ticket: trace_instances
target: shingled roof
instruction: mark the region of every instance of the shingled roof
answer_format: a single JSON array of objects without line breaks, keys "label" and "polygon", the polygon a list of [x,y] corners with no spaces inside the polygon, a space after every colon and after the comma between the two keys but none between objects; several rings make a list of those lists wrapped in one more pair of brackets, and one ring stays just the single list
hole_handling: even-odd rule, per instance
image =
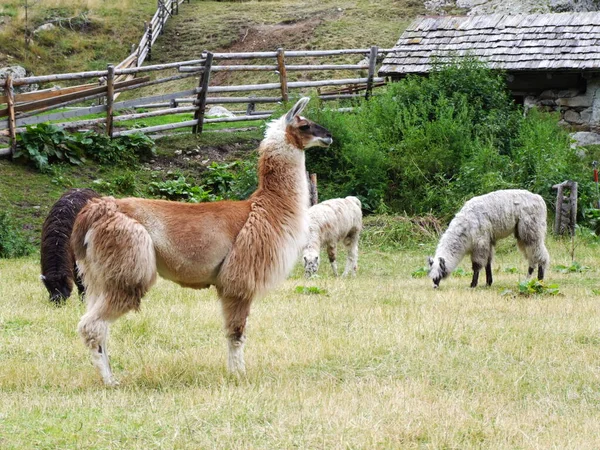
[{"label": "shingled roof", "polygon": [[421,17],[415,20],[402,35],[393,50],[387,55],[379,72],[380,76],[426,73],[430,70],[433,55],[442,59],[454,56],[463,57],[468,54],[488,62],[489,67],[508,71],[589,70],[600,71],[600,12],[567,13],[545,14]]}]

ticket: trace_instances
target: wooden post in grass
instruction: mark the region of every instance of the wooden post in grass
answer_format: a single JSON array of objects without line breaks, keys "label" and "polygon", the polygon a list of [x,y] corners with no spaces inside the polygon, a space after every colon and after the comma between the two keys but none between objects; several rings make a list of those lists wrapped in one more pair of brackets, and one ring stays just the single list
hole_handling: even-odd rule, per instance
[{"label": "wooden post in grass", "polygon": [[147,60],[151,62],[151,53],[152,45],[153,31],[152,29],[153,27],[151,22],[149,22],[147,28]]},{"label": "wooden post in grass", "polygon": [[287,73],[285,63],[285,57],[283,48],[278,48],[277,53],[277,59],[278,69],[281,87],[281,92],[283,102],[287,102],[289,98],[288,94]]},{"label": "wooden post in grass", "polygon": [[5,81],[5,93],[7,104],[9,119],[8,123],[9,127],[9,134],[10,142],[11,156],[15,154],[16,148],[16,127],[15,110],[14,106],[15,102],[14,94],[13,81],[13,75],[9,72]]},{"label": "wooden post in grass", "polygon": [[199,91],[197,95],[196,104],[197,108],[194,117],[197,122],[193,127],[193,133],[197,134],[202,132],[206,106],[206,102],[210,77],[213,55],[211,52],[206,51],[206,57],[204,70],[199,79]]},{"label": "wooden post in grass", "polygon": [[114,65],[107,65],[107,82],[106,105],[106,132],[108,136],[112,139],[113,135],[113,114],[114,92],[114,72],[115,70]]},{"label": "wooden post in grass", "polygon": [[[573,181],[564,181],[564,182],[554,185],[552,189],[557,189],[557,196],[555,213],[554,234],[563,234],[568,230],[573,236],[575,231],[577,211],[578,183]],[[565,194],[565,189],[569,189],[569,193],[568,198]]]},{"label": "wooden post in grass", "polygon": [[378,48],[377,46],[372,46],[370,50],[369,63],[368,75],[367,86],[365,94],[365,99],[368,100],[372,95],[373,81],[375,74],[377,60]]},{"label": "wooden post in grass", "polygon": [[311,174],[307,170],[306,174],[309,190],[309,206],[315,206],[318,202],[317,176],[315,173]]}]

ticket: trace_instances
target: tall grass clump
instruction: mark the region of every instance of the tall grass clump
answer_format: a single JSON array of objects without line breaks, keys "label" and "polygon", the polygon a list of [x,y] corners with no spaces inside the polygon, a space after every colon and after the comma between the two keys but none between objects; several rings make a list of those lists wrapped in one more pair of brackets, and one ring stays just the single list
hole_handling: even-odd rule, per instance
[{"label": "tall grass clump", "polygon": [[0,211],[0,258],[14,258],[29,255],[34,249],[22,232],[17,227],[11,215],[5,211]]},{"label": "tall grass clump", "polygon": [[[353,114],[341,114],[318,107],[311,114],[333,132],[334,144],[327,150],[307,153],[307,167],[319,175],[323,198],[358,195],[366,210],[373,212],[391,212],[418,215],[432,213],[437,216],[450,217],[470,197],[505,188],[524,188],[541,194],[549,200],[552,195],[551,186],[566,179],[587,180],[583,163],[571,148],[568,133],[559,127],[557,116],[532,110],[526,116],[511,98],[502,73],[489,70],[484,64],[473,59],[436,66],[429,77],[409,77],[388,87],[369,101],[357,104]],[[585,184],[582,191],[585,198],[588,189]]]}]

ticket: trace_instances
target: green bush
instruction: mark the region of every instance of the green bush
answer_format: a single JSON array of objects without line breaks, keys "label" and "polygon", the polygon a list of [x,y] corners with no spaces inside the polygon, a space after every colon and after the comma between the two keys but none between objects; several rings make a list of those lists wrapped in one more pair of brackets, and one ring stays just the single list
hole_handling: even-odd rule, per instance
[{"label": "green bush", "polygon": [[84,160],[84,152],[82,143],[75,139],[71,138],[68,133],[54,125],[44,123],[27,127],[25,132],[17,135],[17,148],[12,158],[32,165],[41,171],[47,169],[49,165],[58,162],[66,162],[77,165],[81,164]]},{"label": "green bush", "polygon": [[154,141],[148,137],[140,133],[119,137],[111,140],[108,136],[93,132],[77,133],[68,133],[54,125],[44,123],[26,127],[26,132],[17,135],[17,149],[12,158],[34,166],[41,171],[47,170],[50,165],[61,162],[78,165],[85,161],[86,155],[103,164],[135,164],[138,160],[150,158],[154,153]]},{"label": "green bush", "polygon": [[5,211],[0,211],[0,258],[14,258],[29,255],[33,250],[32,246],[18,229],[11,215]]},{"label": "green bush", "polygon": [[568,132],[560,127],[556,115],[531,110],[525,115],[513,101],[506,87],[504,74],[490,70],[476,60],[471,59],[462,62],[436,66],[429,77],[410,77],[389,85],[369,101],[356,102],[353,113],[339,114],[332,106],[311,102],[307,115],[330,130],[335,141],[329,149],[308,149],[307,154],[307,170],[318,173],[321,199],[357,195],[367,212],[389,212],[421,216],[430,213],[447,219],[453,216],[466,199],[498,189],[523,188],[541,194],[551,206],[556,195],[551,186],[570,178],[580,183],[580,198],[583,205],[592,204],[590,170],[571,147]]}]

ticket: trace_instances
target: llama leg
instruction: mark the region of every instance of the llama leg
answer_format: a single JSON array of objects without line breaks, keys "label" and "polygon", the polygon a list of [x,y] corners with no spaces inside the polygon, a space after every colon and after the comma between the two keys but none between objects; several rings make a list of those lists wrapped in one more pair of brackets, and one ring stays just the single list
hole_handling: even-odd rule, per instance
[{"label": "llama leg", "polygon": [[485,269],[486,273],[486,282],[487,286],[491,286],[493,282],[492,268],[491,263],[491,259],[486,265]]},{"label": "llama leg", "polygon": [[358,242],[359,238],[358,234],[353,234],[353,235],[346,237],[344,241],[347,251],[347,257],[346,266],[344,272],[342,276],[352,275],[355,276],[357,271],[358,247]]},{"label": "llama leg", "polygon": [[470,285],[471,289],[476,287],[478,283],[479,273],[482,267],[482,265],[474,261],[472,261],[472,266],[473,274],[472,281]]},{"label": "llama leg", "polygon": [[337,277],[338,275],[337,263],[336,258],[337,252],[337,248],[336,244],[328,244],[327,247],[327,252],[329,260],[330,261],[334,276]]},{"label": "llama leg", "polygon": [[108,386],[115,386],[119,384],[114,377],[111,370],[107,350],[107,342],[109,322],[103,318],[99,312],[100,308],[95,306],[101,303],[97,301],[91,303],[92,307],[82,318],[78,326],[78,331],[86,346],[89,348],[94,366],[97,368],[104,382]]},{"label": "llama leg", "polygon": [[246,323],[249,312],[251,301],[240,298],[222,298],[222,304],[228,342],[228,369],[230,373],[241,375],[245,374],[245,365],[243,349],[246,340],[245,331]]}]

